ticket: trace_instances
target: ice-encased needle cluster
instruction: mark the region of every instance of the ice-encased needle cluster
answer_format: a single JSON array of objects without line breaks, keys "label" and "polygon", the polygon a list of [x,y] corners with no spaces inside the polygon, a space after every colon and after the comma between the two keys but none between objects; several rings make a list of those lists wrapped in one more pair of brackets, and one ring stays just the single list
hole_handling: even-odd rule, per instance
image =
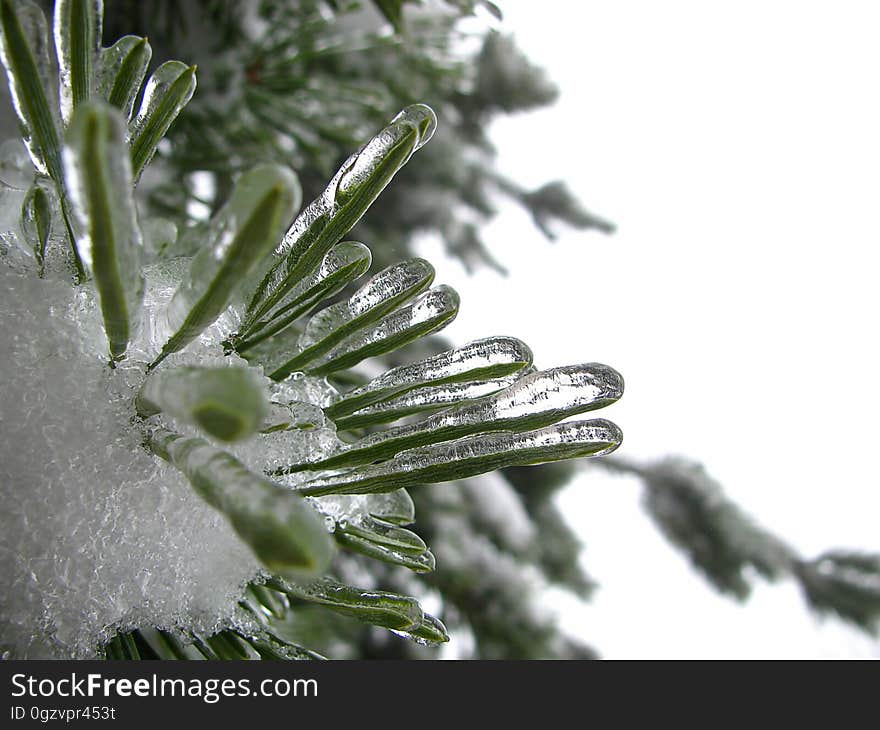
[{"label": "ice-encased needle cluster", "polygon": [[252,328],[253,334],[245,338],[237,337],[227,343],[241,353],[281,331],[301,317],[357,279],[369,269],[372,258],[369,248],[360,242],[348,241],[334,245],[324,257],[319,267],[309,276],[296,285],[284,298],[276,310],[264,319],[255,322]]},{"label": "ice-encased needle cluster", "polygon": [[[302,334],[292,343],[288,332],[281,331],[277,336],[251,348],[247,340],[235,348],[248,359],[263,365],[270,377],[280,380],[298,370],[312,370],[314,361],[324,362],[330,352],[345,346],[360,331],[364,331],[382,322],[382,318],[429,286],[434,277],[434,269],[426,260],[415,258],[394,264],[374,275],[348,299],[322,309],[309,319]],[[274,319],[267,329],[276,329],[278,320],[285,321],[290,317],[286,315]]]},{"label": "ice-encased needle cluster", "polygon": [[623,395],[623,378],[612,368],[595,362],[529,373],[504,389],[474,401],[461,403],[433,414],[418,422],[394,427],[366,436],[327,458],[290,466],[286,472],[355,466],[389,458],[403,450],[460,438],[480,432],[509,430],[526,431],[548,425],[577,414],[607,406]]},{"label": "ice-encased needle cluster", "polygon": [[246,334],[256,322],[279,304],[293,286],[313,269],[333,245],[352,228],[397,172],[419,148],[428,142],[436,129],[437,120],[433,110],[423,104],[415,104],[401,111],[386,127],[360,150],[345,161],[321,195],[303,210],[275,250],[275,260],[252,295],[241,331]]},{"label": "ice-encased needle cluster", "polygon": [[[432,137],[437,118],[424,104],[408,107],[344,163],[322,194],[289,223],[300,203],[296,175],[279,164],[264,164],[240,175],[226,202],[206,224],[183,235],[201,238],[195,257],[162,258],[177,245],[174,223],[141,218],[132,191],[160,140],[195,88],[195,69],[173,60],[158,67],[140,94],[151,52],[145,38],[129,37],[102,48],[102,1],[57,0],[52,48],[43,14],[28,0],[0,0],[0,47],[30,158],[0,146],[0,291],[4,297],[0,317],[0,411],[6,453],[0,465],[0,494],[5,506],[0,534],[0,652],[26,657],[63,656],[137,658],[142,648],[170,658],[294,658],[314,655],[278,637],[269,618],[284,619],[291,600],[317,604],[426,644],[449,640],[444,626],[410,597],[345,584],[326,575],[339,548],[417,573],[435,569],[433,552],[413,530],[414,508],[405,486],[467,477],[500,467],[607,453],[620,445],[620,431],[608,421],[557,422],[614,401],[622,394],[623,381],[613,369],[594,364],[534,372],[531,351],[515,338],[487,338],[394,370],[342,394],[325,379],[442,328],[459,313],[456,291],[433,283],[434,269],[424,259],[405,260],[373,275],[345,301],[324,305],[368,271],[372,258],[366,245],[340,241],[414,152]],[[425,417],[350,441],[355,430],[414,416]],[[355,467],[315,476],[295,472]],[[333,382],[359,382],[351,372]]]}]

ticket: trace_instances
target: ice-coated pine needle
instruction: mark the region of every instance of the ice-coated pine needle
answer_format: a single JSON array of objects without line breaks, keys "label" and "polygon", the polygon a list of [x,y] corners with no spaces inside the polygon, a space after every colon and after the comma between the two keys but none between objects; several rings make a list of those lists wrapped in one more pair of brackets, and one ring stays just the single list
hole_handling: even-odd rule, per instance
[{"label": "ice-coated pine needle", "polygon": [[147,417],[162,412],[183,422],[198,426],[208,434],[222,441],[233,442],[249,437],[259,429],[268,410],[268,393],[262,377],[255,371],[241,367],[205,367],[189,366],[156,371],[147,377],[137,397],[137,409],[140,416]]},{"label": "ice-coated pine needle", "polygon": [[156,429],[148,442],[153,451],[174,465],[188,478],[196,492],[209,504],[225,515],[235,531],[268,570],[294,580],[306,580],[320,574],[327,568],[334,552],[334,541],[325,528],[324,521],[312,507],[296,493],[249,471],[234,457],[198,438],[188,438],[164,429]]},{"label": "ice-coated pine needle", "polygon": [[399,635],[409,639],[419,644],[428,645],[448,642],[450,639],[445,625],[437,618],[429,614],[425,613],[423,619],[422,624],[414,630],[409,632],[394,632]]},{"label": "ice-coated pine needle", "polygon": [[0,0],[0,54],[7,73],[13,104],[19,118],[23,138],[35,166],[39,172],[50,177],[57,182],[62,179],[61,150],[57,82],[51,59],[51,49],[47,22],[41,10],[29,0]]},{"label": "ice-coated pine needle", "polygon": [[386,563],[406,568],[416,573],[423,573],[432,572],[436,566],[435,556],[428,550],[415,554],[403,551],[348,532],[336,531],[335,537],[338,544],[349,550]]},{"label": "ice-coated pine needle", "polygon": [[468,382],[418,388],[404,394],[359,410],[349,415],[334,419],[338,430],[348,430],[392,422],[409,415],[439,410],[456,404],[474,400],[497,392],[513,384],[518,377],[518,373],[504,377],[486,381]]},{"label": "ice-coated pine needle", "polygon": [[269,252],[299,203],[300,190],[297,178],[289,169],[275,164],[263,164],[240,176],[230,199],[223,208],[210,222],[202,248],[192,260],[190,268],[168,305],[166,313],[168,330],[173,333],[151,368],[169,355],[181,349],[194,339],[225,310],[233,293],[253,269]]},{"label": "ice-coated pine needle", "polygon": [[55,0],[53,32],[59,68],[61,114],[65,124],[69,123],[76,108],[89,99],[93,92],[94,72],[100,48],[103,13],[103,0]]},{"label": "ice-coated pine needle", "polygon": [[58,206],[55,191],[43,183],[39,181],[31,187],[22,203],[22,213],[21,218],[22,230],[29,245],[32,249],[38,265],[39,276],[43,275],[46,249],[52,230],[53,207]]},{"label": "ice-coated pine needle", "polygon": [[473,341],[461,347],[443,352],[412,364],[395,367],[364,385],[345,393],[325,409],[326,414],[335,420],[340,417],[423,386],[456,383],[467,383],[504,377],[520,371],[532,364],[533,356],[527,345],[516,338],[497,336]]},{"label": "ice-coated pine needle", "polygon": [[267,317],[255,323],[250,329],[250,334],[243,334],[232,340],[236,351],[241,352],[266,339],[279,333],[294,321],[314,308],[324,300],[333,296],[358,278],[368,270],[372,259],[371,252],[363,243],[349,241],[334,245],[324,257],[320,265],[312,273],[293,288]]},{"label": "ice-coated pine needle", "polygon": [[284,333],[245,353],[245,357],[267,365],[267,371],[278,370],[280,380],[282,367],[287,374],[301,368],[330,350],[337,344],[353,333],[379,320],[387,313],[430,286],[435,274],[433,267],[424,259],[413,258],[390,266],[374,275],[353,294],[348,300],[334,304],[318,312],[309,319],[302,334],[294,345]]},{"label": "ice-coated pine needle", "polygon": [[191,98],[196,88],[196,67],[187,65],[177,61],[168,61],[159,66],[146,83],[139,111],[130,125],[131,160],[135,180],[138,180],[144,168],[152,158],[159,143],[181,111]]},{"label": "ice-coated pine needle", "polygon": [[[391,352],[418,338],[442,329],[457,316],[461,300],[455,290],[445,285],[440,285],[418,296],[410,303],[387,315],[372,326],[353,333],[324,355],[306,366],[306,371],[314,375],[323,375],[353,367],[365,359]],[[275,380],[284,377],[292,372],[287,364],[269,375]]]},{"label": "ice-coated pine needle", "polygon": [[65,152],[65,169],[76,219],[76,246],[87,269],[92,273],[98,293],[112,361],[123,356],[139,324],[144,285],[141,269],[143,244],[132,193],[132,174],[125,141],[125,124],[117,110],[101,102],[86,102],[78,107],[68,130]]},{"label": "ice-coated pine needle", "polygon": [[449,442],[404,451],[388,461],[310,480],[302,484],[299,490],[303,495],[318,496],[330,494],[361,494],[389,491],[421,484],[461,479],[510,466],[521,466],[563,459],[605,455],[616,449],[622,441],[622,433],[616,425],[603,418],[585,421],[567,422],[524,433],[505,431],[485,433]]},{"label": "ice-coated pine needle", "polygon": [[247,592],[252,600],[251,604],[256,603],[259,607],[259,612],[268,617],[279,619],[283,619],[289,607],[289,601],[285,595],[269,589],[261,584],[254,583],[248,586]]},{"label": "ice-coated pine needle", "polygon": [[146,38],[130,35],[121,38],[111,46],[102,50],[99,59],[99,69],[97,79],[97,92],[111,104],[119,109],[126,120],[130,121],[133,111],[134,104],[143,82],[152,56],[152,49]]},{"label": "ice-coated pine needle", "polygon": [[370,517],[364,517],[353,520],[343,520],[338,523],[336,529],[337,533],[355,536],[408,554],[419,555],[427,551],[427,546],[421,538],[411,531],[389,522]]},{"label": "ice-coated pine needle", "polygon": [[417,629],[423,622],[424,614],[417,600],[413,598],[385,591],[361,589],[343,584],[328,577],[323,577],[309,584],[293,584],[273,578],[267,582],[267,586],[285,593],[293,599],[324,605],[339,613],[355,618],[366,623],[401,631],[411,631]]}]

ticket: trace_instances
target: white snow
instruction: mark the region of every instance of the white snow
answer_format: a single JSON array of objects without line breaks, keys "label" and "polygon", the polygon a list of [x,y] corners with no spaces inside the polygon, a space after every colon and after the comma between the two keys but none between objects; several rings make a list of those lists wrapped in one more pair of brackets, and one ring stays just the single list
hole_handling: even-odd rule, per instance
[{"label": "white snow", "polygon": [[[217,512],[200,500],[180,474],[141,446],[141,432],[133,421],[132,397],[143,376],[143,362],[134,357],[114,372],[107,367],[107,345],[97,308],[88,287],[75,288],[62,271],[43,280],[0,263],[0,437],[0,496],[3,506],[0,539],[0,649],[21,657],[89,657],[114,629],[148,625],[163,627],[181,626],[207,632],[235,621],[235,604],[245,584],[260,573],[256,559]],[[203,342],[178,358],[192,362],[212,361]],[[157,302],[155,280],[146,300],[146,312]],[[152,327],[144,327],[144,337],[149,339]]]}]

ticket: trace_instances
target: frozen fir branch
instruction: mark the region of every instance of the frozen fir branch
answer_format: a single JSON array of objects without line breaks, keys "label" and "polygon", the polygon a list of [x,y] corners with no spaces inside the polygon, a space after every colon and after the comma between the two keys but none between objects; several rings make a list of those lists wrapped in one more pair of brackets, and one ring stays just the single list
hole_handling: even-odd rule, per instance
[{"label": "frozen fir branch", "polygon": [[810,606],[821,615],[835,615],[875,635],[880,634],[880,555],[853,551],[831,550],[812,560],[799,560],[794,564],[793,571],[800,584],[805,597]]},{"label": "frozen fir branch", "polygon": [[877,633],[880,616],[880,556],[850,551],[832,550],[814,559],[805,559],[792,547],[756,523],[726,496],[720,484],[708,474],[702,465],[683,458],[670,457],[648,465],[617,457],[602,461],[602,467],[613,472],[632,474],[640,478],[645,486],[643,502],[647,512],[668,539],[687,555],[693,565],[720,591],[740,600],[748,598],[755,575],[773,581],[790,575],[798,582],[809,606],[818,613],[836,615],[871,635]]},{"label": "frozen fir branch", "polygon": [[[21,192],[5,199],[19,218],[4,235],[3,279],[5,359],[2,404],[23,427],[8,444],[2,482],[10,509],[4,518],[4,585],[0,642],[15,655],[87,656],[99,651],[109,658],[297,659],[320,655],[286,628],[304,605],[383,629],[424,646],[449,641],[444,623],[402,590],[360,586],[362,561],[416,576],[435,572],[436,555],[412,526],[416,514],[406,488],[470,477],[500,468],[610,453],[623,438],[617,426],[603,419],[560,421],[611,404],[623,394],[623,380],[613,369],[595,363],[534,371],[528,346],[510,337],[489,338],[404,363],[366,382],[339,388],[349,370],[440,330],[458,314],[459,300],[452,288],[432,285],[431,264],[416,258],[387,266],[335,304],[334,296],[366,275],[372,256],[366,245],[342,239],[435,131],[437,117],[425,104],[409,105],[345,161],[317,197],[295,216],[301,200],[299,180],[287,166],[264,162],[241,172],[208,221],[183,230],[168,222],[143,218],[133,192],[167,130],[195,91],[195,66],[166,61],[143,84],[150,55],[146,39],[129,36],[103,48],[101,2],[64,0],[54,6],[52,45],[40,9],[26,0],[0,0],[3,57],[30,160],[17,159]],[[551,654],[578,653],[557,637],[552,621],[536,618],[524,597],[533,589],[511,557],[473,534],[463,552],[441,541],[442,555],[481,575],[483,558],[502,568],[493,578],[514,589],[495,610],[520,624],[484,646],[486,656],[502,655],[507,642],[534,644],[533,629]],[[473,628],[484,622],[468,603],[480,595],[452,584],[443,589]],[[491,580],[479,590],[503,597]]]},{"label": "frozen fir branch", "polygon": [[353,232],[354,237],[375,242],[373,252],[379,265],[392,264],[397,251],[408,250],[416,233],[439,233],[448,251],[470,269],[486,266],[504,272],[503,262],[495,260],[480,238],[480,225],[495,215],[495,198],[507,197],[530,212],[539,231],[552,238],[555,223],[608,233],[614,227],[586,211],[559,180],[528,192],[494,171],[494,150],[485,133],[494,118],[551,104],[558,92],[545,73],[526,58],[509,37],[495,30],[475,31],[460,21],[486,2],[430,2],[383,5],[385,15],[370,3],[275,0],[268,2],[193,2],[177,10],[182,19],[176,32],[168,33],[165,19],[171,14],[163,0],[148,0],[132,12],[115,12],[110,19],[115,32],[145,35],[168,56],[185,52],[200,68],[200,92],[171,131],[163,162],[171,167],[171,175],[189,180],[187,187],[161,180],[146,190],[153,212],[183,223],[192,214],[222,205],[237,171],[255,162],[288,159],[297,171],[307,197],[315,197],[345,154],[398,109],[422,100],[436,110],[445,123],[424,153],[424,164],[401,172],[402,184],[388,190]]}]

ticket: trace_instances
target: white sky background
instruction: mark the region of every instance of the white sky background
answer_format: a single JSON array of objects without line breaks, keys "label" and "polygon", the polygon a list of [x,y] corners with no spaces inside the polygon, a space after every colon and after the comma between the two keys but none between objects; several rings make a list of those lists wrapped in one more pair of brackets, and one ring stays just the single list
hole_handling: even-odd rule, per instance
[{"label": "white sky background", "polygon": [[[623,455],[644,460],[677,452],[702,461],[738,504],[809,557],[833,546],[880,550],[880,500],[875,455],[880,394],[880,361],[876,335],[880,184],[880,4],[872,2],[698,2],[510,0],[502,27],[562,87],[561,101],[552,109],[504,120],[492,130],[504,172],[531,186],[563,177],[590,209],[620,226],[615,236],[567,231],[551,246],[518,209],[506,209],[484,233],[491,249],[512,273],[505,279],[486,269],[470,278],[429,242],[422,249],[438,266],[438,281],[450,283],[462,293],[463,311],[447,333],[459,343],[491,333],[513,334],[530,342],[540,367],[595,360],[614,365],[627,379],[624,400],[604,412],[624,429]],[[564,625],[610,657],[789,657],[880,656],[880,646],[834,621],[819,622],[807,612],[793,583],[759,584],[745,608],[717,595],[662,538],[640,509],[638,482],[592,471],[565,490],[562,504],[586,541],[585,565],[602,586],[588,607],[558,598]]]}]

